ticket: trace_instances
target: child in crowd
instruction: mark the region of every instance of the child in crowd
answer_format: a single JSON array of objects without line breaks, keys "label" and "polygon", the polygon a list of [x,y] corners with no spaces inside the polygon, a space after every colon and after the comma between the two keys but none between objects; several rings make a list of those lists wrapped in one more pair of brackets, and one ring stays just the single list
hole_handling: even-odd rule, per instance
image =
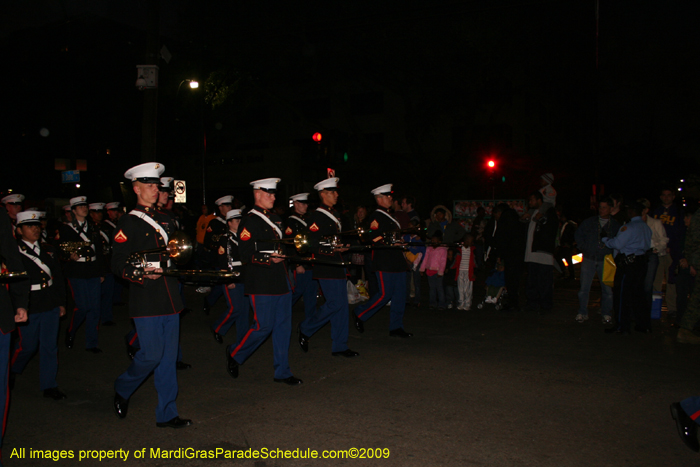
[{"label": "child in crowd", "polygon": [[486,281],[487,290],[485,302],[494,304],[497,303],[502,289],[505,285],[504,265],[501,259],[499,258],[494,269],[488,277]]},{"label": "child in crowd", "polygon": [[432,244],[426,248],[425,256],[420,268],[420,273],[428,276],[429,292],[429,308],[441,310],[445,310],[445,294],[443,284],[443,275],[446,267],[447,249],[445,246],[441,246],[442,236],[442,232],[438,230],[433,233],[431,240]]},{"label": "child in crowd", "polygon": [[457,281],[457,277],[459,273],[460,255],[458,250],[454,248],[448,248],[447,252],[446,267],[446,272],[443,281],[447,305],[447,309],[451,309],[458,304]]},{"label": "child in crowd", "polygon": [[471,306],[473,293],[473,284],[475,279],[476,259],[474,241],[475,235],[468,233],[462,238],[462,245],[460,255],[460,261],[457,270],[457,285],[459,296],[458,310],[469,310]]}]

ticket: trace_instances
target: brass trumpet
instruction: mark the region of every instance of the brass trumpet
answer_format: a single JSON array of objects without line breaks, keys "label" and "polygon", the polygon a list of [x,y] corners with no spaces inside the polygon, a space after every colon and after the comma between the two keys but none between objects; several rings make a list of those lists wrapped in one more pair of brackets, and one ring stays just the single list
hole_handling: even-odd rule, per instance
[{"label": "brass trumpet", "polygon": [[260,243],[270,243],[289,244],[294,245],[295,249],[300,252],[308,248],[309,244],[308,238],[306,234],[298,234],[292,238],[282,239],[278,239],[266,241]]},{"label": "brass trumpet", "polygon": [[67,254],[70,255],[74,253],[84,257],[92,256],[92,252],[91,247],[92,243],[88,241],[69,241],[67,242],[63,242],[59,244],[60,249]]},{"label": "brass trumpet", "polygon": [[187,264],[193,253],[193,248],[192,243],[188,236],[183,232],[177,231],[169,241],[167,245],[163,247],[136,252],[129,257],[128,262],[139,269],[145,269],[147,264],[146,255],[151,254],[160,254],[167,253],[170,258],[177,264]]},{"label": "brass trumpet", "polygon": [[7,271],[7,272],[0,273],[0,282],[5,282],[14,279],[27,278],[28,276],[27,272],[26,271],[14,272]]}]

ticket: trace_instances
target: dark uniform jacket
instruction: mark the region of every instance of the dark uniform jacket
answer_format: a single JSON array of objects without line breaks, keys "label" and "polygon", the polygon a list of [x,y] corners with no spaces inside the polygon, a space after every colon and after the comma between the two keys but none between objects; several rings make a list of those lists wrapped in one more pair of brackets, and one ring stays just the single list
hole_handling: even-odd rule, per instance
[{"label": "dark uniform jacket", "polygon": [[208,249],[213,251],[217,249],[219,244],[219,240],[221,236],[228,232],[228,227],[226,221],[222,217],[218,216],[209,222],[205,235],[204,242],[204,246]]},{"label": "dark uniform jacket", "polygon": [[[30,292],[28,313],[33,314],[50,311],[59,306],[65,306],[66,298],[65,282],[58,259],[52,246],[44,243],[39,246],[40,252],[38,257],[35,252],[27,243],[20,239],[17,242],[23,264],[29,276],[32,287],[41,286],[41,288]],[[48,272],[43,269],[48,268]]]},{"label": "dark uniform jacket", "polygon": [[[407,270],[407,265],[402,250],[398,248],[394,249],[386,248],[379,248],[372,250],[372,266],[375,271],[390,272],[403,272]],[[399,230],[399,225],[385,207],[377,207],[370,217],[369,222],[370,223],[368,237],[373,245],[384,245],[384,240],[382,235],[386,232]]]},{"label": "dark uniform jacket", "polygon": [[[238,229],[239,249],[241,259],[245,266],[245,289],[247,294],[280,295],[288,293],[289,289],[286,261],[274,263],[269,259],[269,253],[277,250],[279,244],[269,240],[281,239],[284,228],[280,217],[270,211],[255,205],[248,214],[242,218]],[[265,217],[269,223],[260,217]],[[278,228],[273,228],[270,222]]]},{"label": "dark uniform jacket", "polygon": [[101,261],[102,267],[102,275],[111,273],[112,244],[114,232],[114,228],[109,224],[103,221],[99,226],[100,238],[102,242],[103,261]]},{"label": "dark uniform jacket", "polygon": [[[91,251],[87,256],[84,261],[74,261],[70,260],[64,263],[64,275],[69,278],[86,279],[104,276],[104,262],[103,245],[104,241],[101,236],[98,229],[90,220],[85,220],[81,229],[75,221],[69,224],[60,224],[58,236],[57,240],[59,244],[66,242],[81,242],[88,241],[92,243]],[[63,259],[67,259],[67,255],[62,252]]]},{"label": "dark uniform jacket", "polygon": [[[112,270],[114,274],[130,283],[130,291],[129,310],[131,318],[166,315],[178,313],[184,308],[178,289],[178,283],[176,278],[168,276],[162,276],[157,280],[144,279],[137,269],[127,261],[133,253],[148,250],[165,247],[166,242],[161,232],[164,232],[169,236],[173,234],[175,230],[170,216],[159,210],[149,207],[137,205],[133,211],[120,219],[113,240],[114,248],[112,260]],[[153,263],[159,263],[159,267],[167,267],[169,257],[167,253],[146,255],[146,261]],[[145,216],[153,220],[158,226],[158,231],[145,220],[133,215],[132,213]]]},{"label": "dark uniform jacket", "polygon": [[215,263],[217,269],[223,270],[236,271],[242,274],[236,278],[236,282],[242,282],[244,279],[244,267],[243,267],[239,250],[239,240],[236,233],[229,231],[219,238],[219,245],[217,249],[217,259]]},{"label": "dark uniform jacket", "polygon": [[[15,326],[14,316],[17,308],[28,309],[29,292],[30,284],[28,280],[12,280],[8,282],[9,290],[4,284],[0,284],[0,330],[4,335],[14,330]],[[0,253],[3,259],[4,267],[10,272],[20,272],[25,271],[24,267],[13,232],[14,228],[6,211],[3,207],[0,207]]]},{"label": "dark uniform jacket", "polygon": [[558,232],[559,224],[556,210],[551,206],[540,219],[536,221],[537,225],[533,234],[532,247],[532,252],[543,252],[552,254],[554,253],[556,237]]},{"label": "dark uniform jacket", "polygon": [[284,238],[294,238],[298,234],[308,234],[308,227],[310,223],[310,217],[309,213],[308,213],[301,217],[298,213],[294,213],[287,218],[286,223],[286,227],[284,233]]},{"label": "dark uniform jacket", "polygon": [[[310,218],[308,238],[309,238],[310,250],[314,257],[328,261],[333,261],[342,262],[342,258],[341,253],[333,251],[333,248],[329,246],[328,241],[325,237],[338,234],[342,231],[339,211],[321,204],[316,211],[312,212]],[[321,264],[315,264],[313,270],[313,279],[346,279],[346,272],[345,267]],[[337,220],[333,220],[328,214],[332,216]]]}]

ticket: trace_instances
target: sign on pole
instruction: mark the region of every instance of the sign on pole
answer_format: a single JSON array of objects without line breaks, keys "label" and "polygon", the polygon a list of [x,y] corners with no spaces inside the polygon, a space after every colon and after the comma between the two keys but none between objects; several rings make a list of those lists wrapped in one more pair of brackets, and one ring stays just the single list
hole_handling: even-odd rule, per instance
[{"label": "sign on pole", "polygon": [[62,183],[75,183],[80,182],[80,171],[76,170],[69,170],[67,171],[62,171]]},{"label": "sign on pole", "polygon": [[175,196],[174,203],[186,203],[186,182],[183,180],[174,180],[174,190]]}]

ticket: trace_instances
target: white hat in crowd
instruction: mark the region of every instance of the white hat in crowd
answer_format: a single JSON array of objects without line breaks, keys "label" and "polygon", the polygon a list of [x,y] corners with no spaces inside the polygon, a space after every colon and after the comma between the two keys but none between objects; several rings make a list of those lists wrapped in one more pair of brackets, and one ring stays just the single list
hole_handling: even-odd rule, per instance
[{"label": "white hat in crowd", "polygon": [[328,190],[333,191],[337,189],[337,184],[339,181],[339,177],[332,177],[334,178],[329,178],[318,183],[314,187],[317,191]]},{"label": "white hat in crowd", "polygon": [[138,181],[144,183],[155,183],[160,184],[160,177],[165,170],[165,166],[163,164],[155,162],[149,162],[147,163],[141,164],[131,168],[125,172],[124,177],[131,181]]},{"label": "white hat in crowd", "polygon": [[263,179],[251,182],[250,183],[253,187],[253,189],[259,189],[269,193],[276,193],[277,184],[282,180],[278,178],[266,178],[268,179]]}]

